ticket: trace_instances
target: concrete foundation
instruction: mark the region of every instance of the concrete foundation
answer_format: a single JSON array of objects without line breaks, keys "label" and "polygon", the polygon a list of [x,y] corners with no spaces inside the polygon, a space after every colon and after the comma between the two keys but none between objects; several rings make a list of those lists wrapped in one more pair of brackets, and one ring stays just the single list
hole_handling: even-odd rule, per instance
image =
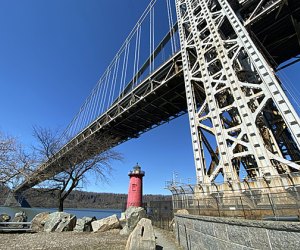
[{"label": "concrete foundation", "polygon": [[185,249],[193,250],[196,249],[202,250],[209,249],[213,250],[234,249],[238,250],[255,249],[270,249],[274,250],[278,249],[299,249],[300,241],[300,223],[296,222],[284,222],[258,221],[217,217],[212,217],[189,215],[175,214],[175,226],[174,231],[179,244]]}]

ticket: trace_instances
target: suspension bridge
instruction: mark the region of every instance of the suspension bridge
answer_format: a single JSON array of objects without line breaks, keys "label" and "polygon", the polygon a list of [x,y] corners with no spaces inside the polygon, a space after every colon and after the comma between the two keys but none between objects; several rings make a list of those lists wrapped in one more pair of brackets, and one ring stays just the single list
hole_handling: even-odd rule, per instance
[{"label": "suspension bridge", "polygon": [[[296,0],[152,0],[149,4],[98,82],[95,87],[61,137],[64,145],[53,158],[43,164],[14,191],[19,194],[67,168],[67,157],[75,150],[80,150],[90,140],[100,141],[105,137],[111,138],[111,143],[108,148],[113,147],[173,119],[187,113],[189,118],[194,155],[197,183],[195,188],[201,189],[201,193],[210,194],[217,190],[240,192],[250,187],[262,190],[271,187],[284,190],[299,185],[300,155],[300,119],[289,99],[293,97],[293,92],[289,98],[275,72],[299,61],[300,43],[300,2]],[[178,194],[175,183],[171,183],[169,187],[171,191]],[[221,180],[222,184],[216,186],[216,180]]]}]

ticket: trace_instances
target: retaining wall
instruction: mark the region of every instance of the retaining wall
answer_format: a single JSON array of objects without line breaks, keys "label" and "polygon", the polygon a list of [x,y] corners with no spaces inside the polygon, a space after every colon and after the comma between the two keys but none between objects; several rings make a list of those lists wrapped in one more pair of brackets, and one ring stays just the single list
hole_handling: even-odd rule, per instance
[{"label": "retaining wall", "polygon": [[296,222],[288,222],[258,221],[239,219],[216,217],[201,216],[191,215],[175,214],[175,226],[174,231],[179,244],[185,249],[193,250],[196,249],[202,250],[209,249],[213,250],[222,249],[230,250],[263,249],[282,249],[286,250],[293,249],[300,249],[300,223]]}]

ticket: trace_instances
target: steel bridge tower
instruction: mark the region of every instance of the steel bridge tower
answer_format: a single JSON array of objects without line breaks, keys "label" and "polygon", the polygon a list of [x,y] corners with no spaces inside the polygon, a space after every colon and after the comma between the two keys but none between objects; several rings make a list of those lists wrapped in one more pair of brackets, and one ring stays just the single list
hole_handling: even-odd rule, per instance
[{"label": "steel bridge tower", "polygon": [[[187,104],[196,170],[197,180],[199,187],[208,193],[214,186],[214,182],[218,175],[223,175],[224,183],[222,189],[241,190],[246,183],[242,181],[241,170],[246,172],[245,180],[254,180],[251,185],[261,189],[267,186],[289,186],[295,182],[299,183],[298,177],[293,176],[293,173],[299,171],[300,149],[300,134],[299,117],[282,89],[279,81],[269,63],[252,39],[244,26],[243,21],[235,12],[227,0],[176,0],[176,8],[181,48]],[[209,137],[214,137],[216,142],[212,143]]]}]

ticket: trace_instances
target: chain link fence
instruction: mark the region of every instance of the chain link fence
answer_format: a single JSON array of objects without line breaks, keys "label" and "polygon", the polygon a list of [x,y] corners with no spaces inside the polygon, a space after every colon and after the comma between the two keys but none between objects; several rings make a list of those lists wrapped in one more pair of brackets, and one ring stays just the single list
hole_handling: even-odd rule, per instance
[{"label": "chain link fence", "polygon": [[189,193],[184,192],[173,194],[173,208],[175,212],[182,209],[186,209],[190,214],[207,216],[230,217],[261,220],[293,220],[298,221],[300,214],[300,203],[299,192],[296,190],[287,190],[286,192],[270,193],[271,192],[265,193],[259,190],[255,190],[251,191],[246,191],[236,195],[225,193],[212,193],[206,196],[191,192]]},{"label": "chain link fence", "polygon": [[148,202],[147,207],[147,216],[152,222],[153,226],[154,226],[167,230],[172,230],[173,218],[174,218],[172,200],[168,200],[166,201],[152,201]]}]

